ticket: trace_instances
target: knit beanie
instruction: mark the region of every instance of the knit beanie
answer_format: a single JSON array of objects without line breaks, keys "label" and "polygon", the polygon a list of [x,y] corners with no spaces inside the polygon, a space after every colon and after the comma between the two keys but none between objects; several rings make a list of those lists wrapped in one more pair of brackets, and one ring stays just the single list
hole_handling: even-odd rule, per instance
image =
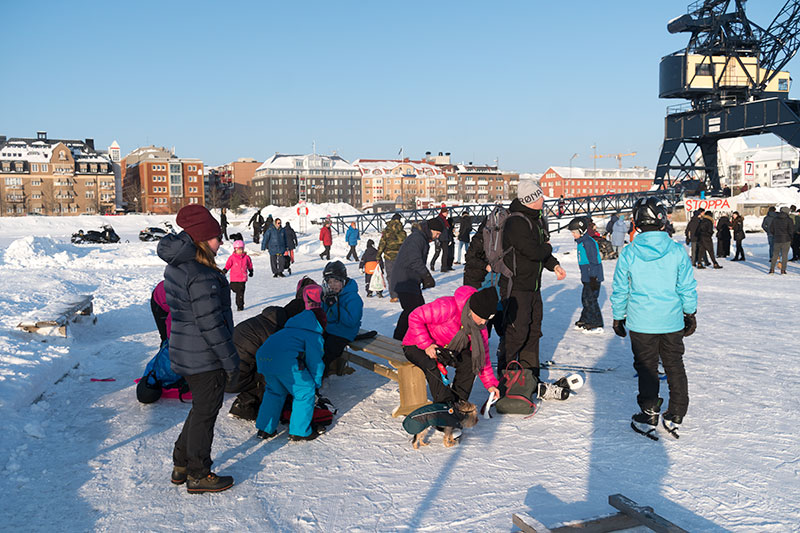
[{"label": "knit beanie", "polygon": [[197,204],[191,204],[181,208],[178,213],[176,219],[176,223],[187,232],[195,242],[201,242],[210,240],[221,235],[221,228],[218,222],[204,206]]},{"label": "knit beanie", "polygon": [[544,197],[543,192],[538,182],[530,179],[519,180],[518,189],[518,198],[522,204],[531,204],[537,201],[538,199]]},{"label": "knit beanie", "polygon": [[240,248],[243,249],[245,248],[245,244],[243,240],[235,240],[233,244],[235,250]]},{"label": "knit beanie", "polygon": [[469,298],[468,303],[470,310],[481,318],[488,320],[493,317],[496,312],[499,299],[495,287],[488,287],[475,293]]},{"label": "knit beanie", "polygon": [[444,225],[440,217],[435,217],[427,221],[427,226],[429,230],[434,231],[442,232],[444,229]]},{"label": "knit beanie", "polygon": [[322,307],[322,294],[323,292],[322,287],[315,283],[307,285],[303,289],[303,299],[306,311],[308,310]]},{"label": "knit beanie", "polygon": [[391,218],[391,220],[401,220],[401,215],[399,213],[395,213]]}]

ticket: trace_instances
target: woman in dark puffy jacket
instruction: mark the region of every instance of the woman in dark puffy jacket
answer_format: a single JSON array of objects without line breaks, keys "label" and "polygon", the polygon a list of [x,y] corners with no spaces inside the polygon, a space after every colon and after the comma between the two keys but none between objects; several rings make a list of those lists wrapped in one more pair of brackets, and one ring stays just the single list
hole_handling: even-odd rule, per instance
[{"label": "woman in dark puffy jacket", "polygon": [[731,239],[730,222],[727,216],[723,215],[718,219],[716,228],[717,234],[717,258],[726,257],[730,256],[730,243]]},{"label": "woman in dark puffy jacket", "polygon": [[218,476],[209,470],[212,464],[210,456],[215,421],[222,404],[226,383],[235,382],[238,371],[239,359],[233,341],[233,322],[228,281],[215,263],[215,256],[221,244],[221,227],[205,207],[193,204],[181,208],[175,221],[184,231],[176,235],[168,235],[158,243],[158,256],[169,264],[164,272],[166,297],[172,316],[170,343],[170,359],[172,370],[185,378],[192,392],[192,406],[173,450],[174,467],[171,480],[176,484],[186,483],[189,493],[218,492],[231,488],[234,479],[229,476]]},{"label": "woman in dark puffy jacket", "polygon": [[745,254],[742,246],[742,242],[745,238],[745,233],[743,227],[744,218],[736,211],[732,214],[731,227],[734,240],[736,244],[736,250],[735,255],[732,261],[745,261]]}]

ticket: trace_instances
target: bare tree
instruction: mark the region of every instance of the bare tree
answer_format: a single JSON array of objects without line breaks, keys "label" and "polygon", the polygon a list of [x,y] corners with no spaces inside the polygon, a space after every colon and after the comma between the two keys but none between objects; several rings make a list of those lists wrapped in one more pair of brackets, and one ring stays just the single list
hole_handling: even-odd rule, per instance
[{"label": "bare tree", "polygon": [[42,179],[41,199],[43,214],[49,215],[53,215],[57,204],[56,197],[56,193],[53,179]]},{"label": "bare tree", "polygon": [[217,182],[213,182],[209,184],[209,188],[206,200],[207,206],[210,210],[211,209],[222,207],[223,192],[218,186]]}]

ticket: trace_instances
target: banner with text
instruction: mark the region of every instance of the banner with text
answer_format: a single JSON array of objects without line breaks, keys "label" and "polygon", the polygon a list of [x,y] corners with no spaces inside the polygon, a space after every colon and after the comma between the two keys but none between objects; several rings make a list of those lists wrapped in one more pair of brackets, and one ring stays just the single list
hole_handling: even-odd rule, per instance
[{"label": "banner with text", "polygon": [[731,206],[728,198],[710,198],[706,199],[688,198],[684,200],[684,207],[687,212],[694,211],[701,208],[708,211],[731,211],[735,210]]}]

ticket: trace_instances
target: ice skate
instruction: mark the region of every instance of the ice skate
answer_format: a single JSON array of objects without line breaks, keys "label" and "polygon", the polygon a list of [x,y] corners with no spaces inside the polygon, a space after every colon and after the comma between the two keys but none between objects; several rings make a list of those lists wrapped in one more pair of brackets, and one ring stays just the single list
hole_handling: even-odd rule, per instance
[{"label": "ice skate", "polygon": [[638,433],[647,437],[655,441],[659,440],[656,434],[656,429],[658,424],[659,414],[659,410],[650,409],[646,409],[641,412],[633,415],[631,423],[631,428]]},{"label": "ice skate", "polygon": [[682,416],[672,414],[668,412],[663,415],[662,422],[663,427],[670,435],[676,439],[679,439],[679,432],[680,426],[682,422]]}]

